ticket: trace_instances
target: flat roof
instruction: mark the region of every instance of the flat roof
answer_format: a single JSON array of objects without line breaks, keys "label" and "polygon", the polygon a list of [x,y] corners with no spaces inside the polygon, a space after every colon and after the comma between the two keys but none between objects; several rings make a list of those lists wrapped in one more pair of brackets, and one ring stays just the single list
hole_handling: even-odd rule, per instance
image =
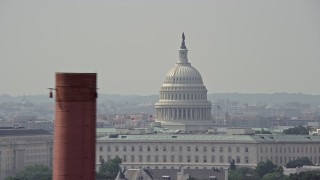
[{"label": "flat roof", "polygon": [[209,141],[218,142],[228,142],[233,143],[231,142],[257,143],[266,142],[264,143],[273,142],[316,142],[320,143],[320,136],[296,135],[224,135],[210,134],[212,135],[204,134],[151,134],[147,135],[119,135],[107,136],[96,139],[101,142],[106,141],[110,142],[111,141],[118,142],[127,141],[131,141],[135,142],[139,141],[148,142],[163,142],[178,141],[185,142],[183,141],[190,142],[211,142]]},{"label": "flat roof", "polygon": [[0,136],[22,136],[39,135],[52,135],[52,134],[45,130],[41,129],[7,129],[5,130],[0,130]]},{"label": "flat roof", "polygon": [[195,142],[204,141],[224,141],[222,142],[228,141],[232,142],[236,141],[253,142],[254,144],[255,140],[250,136],[229,135],[217,135],[197,134],[151,134],[147,135],[128,135],[108,136],[102,137],[97,139],[97,141],[148,141],[155,142],[162,141],[160,142],[177,141],[197,141]]}]

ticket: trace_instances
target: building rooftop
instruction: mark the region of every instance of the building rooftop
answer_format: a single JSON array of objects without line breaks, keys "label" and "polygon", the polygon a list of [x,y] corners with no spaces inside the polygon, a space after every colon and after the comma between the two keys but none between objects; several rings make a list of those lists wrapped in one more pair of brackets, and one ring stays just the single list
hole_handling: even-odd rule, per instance
[{"label": "building rooftop", "polygon": [[0,137],[3,136],[22,136],[39,135],[50,135],[52,134],[48,132],[48,131],[40,129],[7,129],[3,130],[4,129],[0,130]]},{"label": "building rooftop", "polygon": [[156,141],[162,142],[179,141],[212,142],[210,141],[219,142],[244,142],[248,143],[271,142],[320,142],[320,136],[296,135],[219,135],[215,134],[211,135],[203,134],[172,134],[168,135],[164,134],[158,135],[160,134],[151,134],[147,135],[114,135],[98,138],[98,141],[136,141],[140,141],[147,142],[145,141],[158,142]]}]

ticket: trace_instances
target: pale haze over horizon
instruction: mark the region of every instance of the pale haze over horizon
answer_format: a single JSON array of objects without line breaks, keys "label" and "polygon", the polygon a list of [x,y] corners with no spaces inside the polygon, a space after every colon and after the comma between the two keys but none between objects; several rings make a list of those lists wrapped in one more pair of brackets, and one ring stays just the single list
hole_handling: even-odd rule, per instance
[{"label": "pale haze over horizon", "polygon": [[89,1],[53,0],[35,0],[21,1],[1,0],[0,8],[0,94],[21,95],[48,94],[47,88],[55,86],[55,72],[98,72],[98,85],[100,93],[117,94],[134,94],[143,95],[158,94],[166,73],[178,61],[178,51],[181,41],[181,33],[186,32],[186,45],[189,50],[189,61],[201,74],[209,93],[224,93],[228,92],[251,93],[267,93],[284,92],[293,93],[320,94],[320,0],[269,0],[259,1],[253,0],[181,1],[141,1],[95,0]]}]

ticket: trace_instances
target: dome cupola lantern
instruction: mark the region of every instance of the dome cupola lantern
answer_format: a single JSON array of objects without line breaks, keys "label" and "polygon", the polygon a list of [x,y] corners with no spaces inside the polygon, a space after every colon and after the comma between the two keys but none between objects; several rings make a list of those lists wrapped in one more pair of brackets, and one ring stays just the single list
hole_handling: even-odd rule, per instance
[{"label": "dome cupola lantern", "polygon": [[188,63],[188,59],[187,54],[188,56],[188,50],[185,44],[185,35],[186,34],[182,33],[182,41],[179,51],[179,59],[178,63]]}]

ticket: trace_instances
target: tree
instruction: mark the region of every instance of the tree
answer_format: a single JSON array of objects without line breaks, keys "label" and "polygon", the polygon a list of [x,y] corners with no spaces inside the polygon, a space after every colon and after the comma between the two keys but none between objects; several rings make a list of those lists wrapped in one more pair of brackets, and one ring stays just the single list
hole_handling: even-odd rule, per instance
[{"label": "tree", "polygon": [[282,173],[276,172],[271,172],[273,173],[268,173],[263,176],[262,180],[281,180],[285,179],[285,177]]},{"label": "tree", "polygon": [[312,165],[312,163],[309,158],[305,157],[301,157],[301,158],[296,159],[288,162],[286,165],[287,168],[291,168],[302,167],[304,165]]},{"label": "tree", "polygon": [[284,134],[295,135],[309,135],[309,129],[302,126],[297,126],[299,127],[290,128],[283,131]]},{"label": "tree", "polygon": [[231,170],[229,171],[229,175],[228,179],[231,180],[255,180],[259,179],[258,175],[256,173],[253,168],[247,167],[240,167],[235,170]]},{"label": "tree", "polygon": [[120,165],[122,161],[117,155],[116,157],[106,162],[105,163],[104,159],[101,160],[101,164],[99,168],[99,172],[97,174],[97,178],[115,179],[119,171],[121,170]]},{"label": "tree", "polygon": [[229,169],[232,170],[236,170],[235,161],[233,158],[231,162],[230,161],[230,165]]},{"label": "tree", "polygon": [[319,180],[320,178],[320,172],[318,171],[314,172],[302,172],[298,174],[297,173],[293,174],[290,174],[288,180]]},{"label": "tree", "polygon": [[27,167],[23,170],[17,173],[16,175],[7,177],[5,180],[36,180],[51,180],[52,178],[52,170],[46,166],[42,165],[37,165],[33,166],[29,166]]},{"label": "tree", "polygon": [[256,173],[262,178],[265,174],[269,173],[278,172],[282,174],[283,172],[283,168],[281,173],[281,167],[279,167],[274,164],[269,160],[265,161],[267,162],[259,162],[256,168],[255,169]]}]

